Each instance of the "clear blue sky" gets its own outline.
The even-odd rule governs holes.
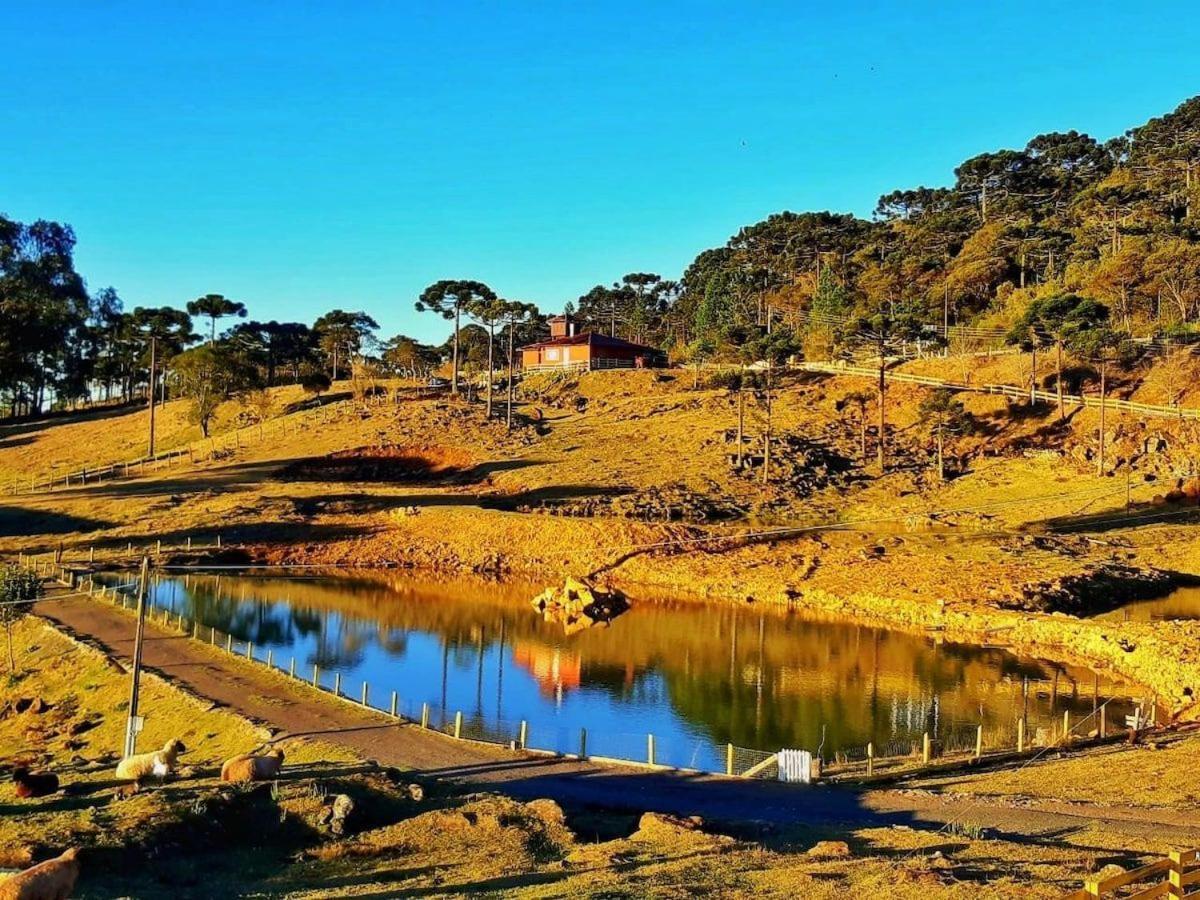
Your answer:
[[[429,339],[446,337],[444,322],[412,311],[423,286],[444,276],[483,279],[504,295],[556,310],[591,286],[637,270],[677,277],[695,253],[774,211],[830,208],[868,215],[879,194],[893,188],[949,182],[954,164],[977,152],[1022,144],[1035,133],[1075,128],[1105,139],[1200,92],[1200,23],[1191,4],[1079,3],[714,4],[596,3],[79,3],[13,4],[0,16],[3,156],[0,210],[18,219],[51,218],[70,222],[79,233],[78,264],[93,289],[113,284],[127,305],[181,304],[202,293],[219,292],[248,303],[252,317],[309,321],[331,307],[367,310],[381,322],[383,337],[401,331]]]

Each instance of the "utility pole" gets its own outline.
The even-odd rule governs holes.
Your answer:
[[[138,584],[137,607],[137,619],[131,676],[131,687],[123,757],[134,755],[137,735],[141,728],[141,718],[138,714],[139,693],[148,582],[148,574],[149,558],[143,556]]]
[[[149,427],[148,456],[153,457],[155,453],[155,382],[156,360],[156,337],[152,335],[150,339],[150,352],[149,397]]]

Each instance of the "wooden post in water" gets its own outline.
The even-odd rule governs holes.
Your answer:
[[[975,757],[978,761],[982,757],[983,737],[983,726],[981,723],[977,728],[975,751]]]
[[[341,675],[342,674],[335,672],[333,692],[335,696],[341,697]]]
[[[369,690],[367,681],[364,680],[362,684],[361,699],[361,704],[365,707],[369,705]]]
[[[727,743],[726,754],[726,776],[733,776],[734,772],[734,745],[731,743]]]
[[[246,658],[249,660],[253,660],[253,642],[249,641],[248,640],[246,650]]]
[[[587,760],[587,732],[586,728],[580,728],[579,760]]]
[[[392,718],[398,718],[397,712],[398,708],[398,697],[397,693],[394,689],[391,693],[390,704],[390,714]]]
[[[647,735],[647,760],[650,765],[655,765],[655,739],[653,733]]]
[[[296,664],[294,655],[290,658],[289,669],[289,677],[294,679],[295,677]]]
[[[454,726],[454,735],[455,739],[461,739],[462,721],[462,711],[457,711],[455,715]]]
[[[930,761],[931,743],[930,736],[928,732],[923,733],[922,750],[922,761],[924,765],[928,765]]]
[[[268,649],[266,663],[269,668],[274,668],[273,657],[273,649]]]
[[[427,702],[422,704],[421,723],[421,729],[428,729],[429,717],[429,705]]]
[[[232,634],[227,634],[226,646],[226,650],[229,654],[233,652],[232,647],[233,638]]]
[[[866,770],[868,778],[873,775],[874,761],[874,747],[873,742],[869,742],[867,746]]]
[[[518,741],[520,749],[524,750],[527,746],[527,721],[521,720],[519,728],[519,741]]]
[[[312,683],[314,688],[320,689],[319,674],[319,666],[314,663],[313,668]]]

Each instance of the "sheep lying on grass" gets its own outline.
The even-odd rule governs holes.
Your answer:
[[[15,793],[19,798],[26,799],[48,796],[58,791],[59,785],[59,779],[55,774],[47,772],[31,773],[27,767],[18,767],[12,771],[12,779],[15,785]]]
[[[66,900],[72,893],[79,875],[78,849],[72,848],[55,858],[36,865],[6,879],[0,881],[0,900]]]
[[[284,757],[283,750],[275,749],[264,755],[243,754],[231,758],[224,763],[221,770],[221,781],[226,782],[241,782],[274,779],[279,773]]]
[[[141,782],[150,778],[163,779],[174,770],[178,754],[186,751],[184,744],[176,738],[166,743],[162,749],[151,753],[139,754],[122,759],[117,767],[116,774],[119,779]]]

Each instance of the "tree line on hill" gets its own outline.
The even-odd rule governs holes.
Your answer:
[[[780,361],[801,353],[821,358],[863,348],[881,361],[899,345],[913,340],[937,344],[953,322],[989,329],[1033,353],[1053,350],[1060,373],[1064,351],[1103,363],[1120,362],[1129,334],[1192,334],[1200,317],[1200,96],[1105,143],[1075,131],[1037,135],[1022,148],[982,153],[956,167],[952,186],[901,189],[880,197],[871,220],[838,212],[780,212],[738,231],[724,246],[701,251],[677,281],[641,271],[590,289],[565,308],[588,329],[668,350],[677,361]],[[43,221],[25,224],[0,216],[0,399],[11,416],[90,399],[133,398],[148,391],[152,349],[160,372],[159,391],[179,390],[220,370],[222,383],[263,385],[343,377],[363,358],[386,372],[423,377],[449,359],[456,393],[461,373],[493,372],[511,364],[514,348],[544,335],[544,320],[530,304],[505,300],[480,281],[439,281],[425,290],[415,305],[455,323],[446,344],[431,347],[403,334],[378,342],[376,322],[364,311],[333,310],[312,323],[248,321],[245,305],[216,293],[197,298],[183,309],[138,307],[128,312],[112,287],[90,293],[74,266],[75,235],[68,225]]]

